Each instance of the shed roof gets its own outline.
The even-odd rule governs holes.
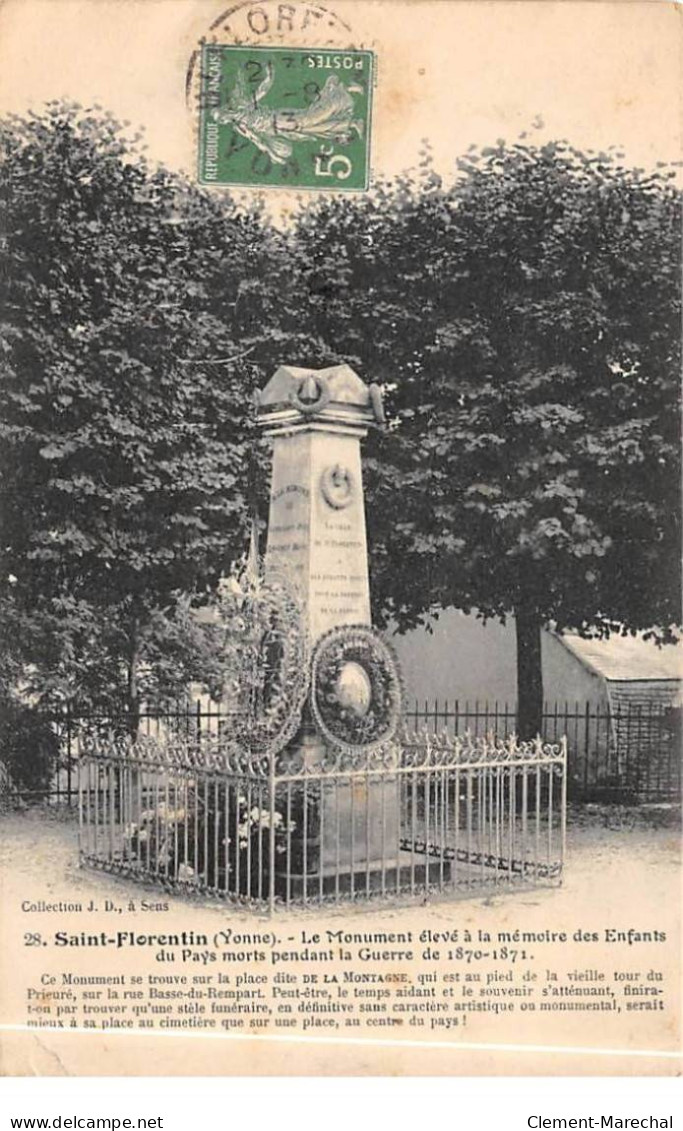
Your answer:
[[[611,636],[607,639],[584,639],[575,634],[563,633],[560,638],[580,660],[588,664],[607,680],[683,679],[683,641],[678,640],[676,644],[658,647],[652,640],[646,640],[641,636]]]

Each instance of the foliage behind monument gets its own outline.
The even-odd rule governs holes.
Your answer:
[[[276,287],[279,237],[257,212],[238,212],[228,197],[211,198],[181,177],[147,165],[137,136],[127,140],[125,128],[99,110],[54,102],[45,114],[7,120],[2,126],[5,308],[2,331],[3,599],[12,684],[28,666],[39,694],[102,706],[125,703],[134,714],[141,697],[179,690],[201,658],[201,633],[189,615],[188,599],[198,600],[227,563],[242,550],[246,528],[253,390],[269,362],[271,284]]]
[[[583,154],[566,144],[497,146],[467,154],[452,188],[445,188],[425,156],[418,179],[405,176],[356,198],[325,198],[299,215],[291,232],[277,232],[260,211],[240,212],[227,196],[213,197],[163,169],[154,170],[109,114],[54,102],[45,113],[3,123],[4,291],[2,405],[4,666],[9,687],[30,671],[43,696],[138,704],[141,696],[170,693],[207,666],[207,638],[190,613],[245,544],[247,510],[267,480],[255,457],[251,394],[283,360],[306,366],[345,361],[385,388],[390,428],[370,440],[365,468],[375,610],[406,629],[443,607],[477,608],[483,616],[516,615],[519,646],[520,727],[525,733],[537,729],[541,699],[540,626],[549,621],[583,631],[664,628],[679,617],[678,430],[680,199],[671,170],[627,170],[615,154]]]
[[[679,465],[678,446],[681,199],[670,169],[628,170],[617,153],[582,153],[565,143],[536,146],[523,142],[470,151],[452,188],[445,188],[425,156],[419,178],[401,177],[360,201],[325,200],[300,215],[298,231],[302,285],[311,307],[311,325],[327,344],[330,359],[342,358],[385,385],[391,428],[375,445],[367,476],[375,602],[403,629],[443,607],[477,608],[483,617],[515,615],[518,641],[519,728],[525,734],[539,730],[542,701],[540,629],[547,622],[585,632],[658,628],[660,640],[679,617]]]

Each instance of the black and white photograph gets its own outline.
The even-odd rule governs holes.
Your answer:
[[[9,1076],[674,1076],[680,1073],[681,707],[681,9],[670,3],[532,0],[341,0],[331,6],[274,0],[5,0],[0,6],[1,293],[0,432],[0,738],[2,1074]]]

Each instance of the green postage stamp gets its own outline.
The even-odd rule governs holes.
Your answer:
[[[374,57],[371,51],[207,45],[203,48],[199,148],[199,179],[202,184],[362,190],[368,188]]]

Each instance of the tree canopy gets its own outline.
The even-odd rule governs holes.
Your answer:
[[[31,669],[44,694],[135,704],[179,687],[207,657],[206,642],[190,611],[244,547],[251,499],[268,484],[253,427],[253,394],[280,363],[319,365],[344,360],[384,387],[390,426],[368,442],[366,489],[375,611],[404,630],[450,606],[517,621],[521,730],[536,731],[541,709],[540,631],[543,623],[592,632],[650,630],[665,641],[679,615],[679,358],[681,198],[671,169],[629,170],[618,152],[583,153],[566,143],[475,146],[461,159],[455,184],[445,187],[425,153],[419,173],[380,183],[369,194],[325,197],[301,210],[287,233],[276,230],[259,207],[246,211],[145,160],[140,138],[100,109],[53,102],[43,114],[7,118],[1,127],[3,213],[0,435],[3,487],[2,603],[8,685]]]
[[[519,727],[525,733],[538,731],[542,706],[540,628],[548,622],[587,633],[649,629],[664,641],[680,616],[679,371],[681,197],[668,167],[648,172],[625,168],[618,152],[584,154],[564,142],[539,146],[524,141],[473,150],[459,162],[459,178],[446,189],[425,155],[419,177],[402,177],[362,200],[325,200],[299,216],[298,236],[302,287],[309,298],[312,326],[327,344],[330,358],[345,358],[368,378],[383,382],[392,426],[374,445],[367,472],[375,602],[403,629],[446,606],[478,610],[483,617],[515,615],[518,641]]]
[[[143,671],[172,675],[172,664],[160,662],[160,652],[178,653],[181,635],[174,625],[187,595],[200,594],[242,548],[246,534],[249,467],[253,442],[253,392],[272,364],[268,350],[278,331],[272,316],[281,239],[258,212],[240,213],[229,200],[196,190],[183,178],[147,164],[137,137],[101,110],[53,102],[45,114],[5,120],[1,131],[4,228],[0,406],[3,486],[2,596],[15,657],[17,636],[25,643],[21,662],[38,658],[41,688],[96,701],[105,696],[138,701]],[[179,686],[188,673],[180,663],[174,683]]]

